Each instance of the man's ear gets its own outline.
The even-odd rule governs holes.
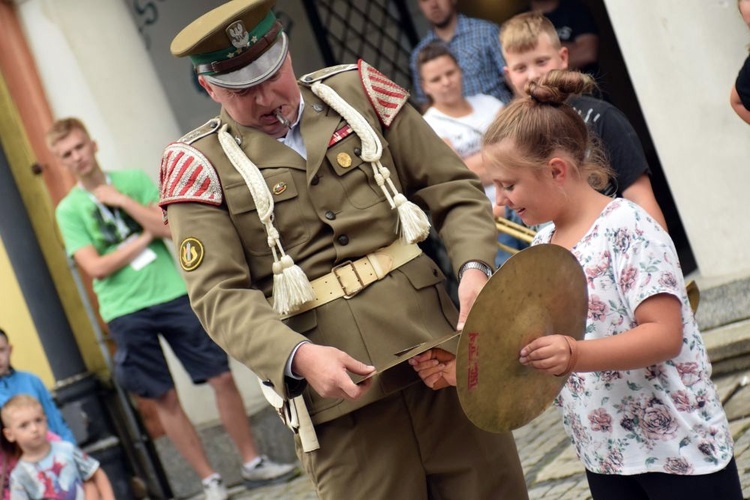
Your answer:
[[[202,75],[199,75],[197,78],[199,84],[201,85],[211,98],[213,100],[217,102],[219,102],[216,98],[215,93],[212,86],[204,79]]]

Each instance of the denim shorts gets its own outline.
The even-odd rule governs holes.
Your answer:
[[[142,309],[133,313],[116,318],[108,323],[111,336],[116,344],[117,348],[114,358],[114,373],[115,379],[121,387],[141,397],[154,399],[160,397],[175,386],[159,341],[159,334],[166,340],[194,383],[199,384],[228,371],[229,367],[227,355],[206,333],[190,306],[188,296],[184,295],[171,301]]]

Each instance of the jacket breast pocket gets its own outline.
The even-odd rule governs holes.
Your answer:
[[[361,154],[361,142],[356,135],[352,135],[328,149],[326,156],[340,183],[347,198],[353,206],[359,209],[366,209],[385,200],[385,196],[376,181],[372,164],[363,161],[359,154]],[[386,141],[381,138],[384,148],[388,147]]]
[[[282,244],[286,249],[308,241],[310,237],[308,225],[304,223],[304,217],[297,185],[304,185],[305,172],[287,168],[261,169],[274,204],[273,223],[280,235]],[[257,207],[248,187],[245,183],[229,185],[224,188],[225,198],[230,215],[247,251],[255,255],[267,255],[271,253],[265,228],[259,217]]]

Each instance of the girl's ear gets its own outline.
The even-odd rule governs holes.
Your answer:
[[[548,164],[553,180],[557,181],[561,181],[567,178],[568,174],[569,166],[567,161],[560,157],[554,157],[549,160]]]

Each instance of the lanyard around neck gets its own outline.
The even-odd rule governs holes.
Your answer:
[[[86,189],[79,183],[79,186],[83,189],[91,200],[97,207],[104,222],[114,226],[121,240],[125,240],[130,235],[131,231],[125,223],[122,217],[120,209],[116,207],[110,208],[99,201],[91,192]],[[108,174],[105,176],[106,184],[111,184],[111,180]]]

